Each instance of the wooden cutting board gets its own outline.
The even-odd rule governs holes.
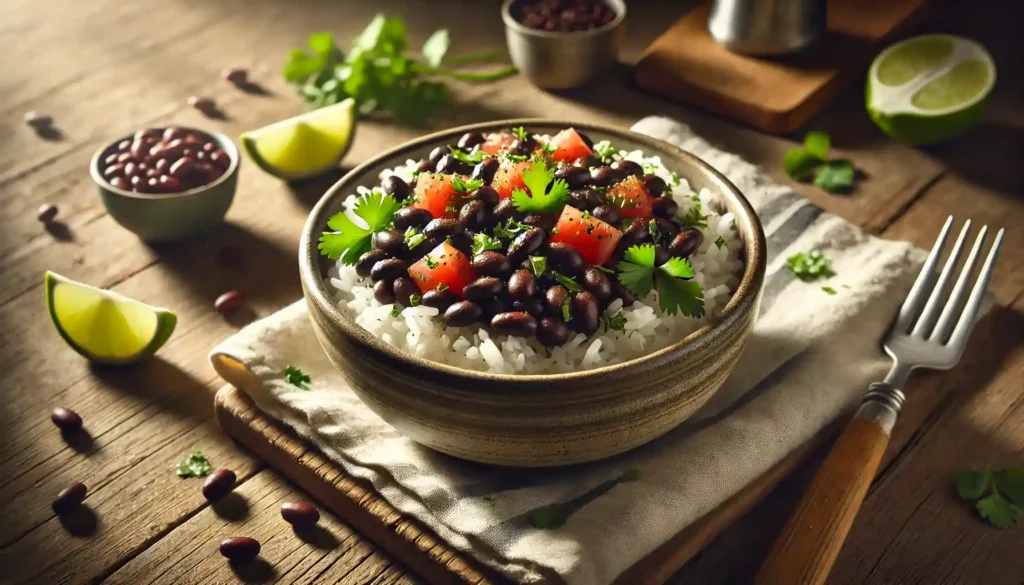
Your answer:
[[[635,81],[642,88],[680,100],[767,132],[788,133],[800,128],[851,82],[861,81],[873,57],[898,35],[903,34],[922,19],[926,0],[827,0],[827,33],[818,44],[797,56],[771,59],[749,57],[730,52],[715,42],[706,28],[710,4],[705,4],[682,17],[644,52],[635,69]]]
[[[228,385],[217,393],[215,401],[216,418],[226,433],[290,479],[342,519],[431,585],[509,585],[509,580],[498,575],[442,541],[430,530],[414,519],[395,509],[365,481],[354,478],[288,429],[260,412],[244,392]],[[763,476],[695,524],[684,530],[621,575],[615,585],[662,585],[687,561],[730,525],[744,515],[820,444],[835,432],[829,427],[809,443],[794,452]]]

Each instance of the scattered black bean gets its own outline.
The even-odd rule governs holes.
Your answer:
[[[87,488],[84,483],[75,483],[61,491],[52,503],[52,509],[58,515],[62,515],[72,511],[80,506],[83,502],[87,494]]]
[[[436,290],[430,290],[422,295],[421,303],[422,305],[438,309],[442,314],[453,304],[460,300],[454,293],[449,290],[440,291]]]
[[[578,189],[570,192],[570,200],[572,205],[578,209],[587,211],[592,210],[600,206],[604,203],[604,198],[601,193],[593,189]]]
[[[472,198],[480,201],[486,205],[488,209],[494,209],[499,203],[501,198],[497,191],[491,186],[486,185],[474,191]]]
[[[314,505],[306,501],[300,501],[296,502],[287,502],[281,505],[281,516],[290,524],[297,527],[309,527],[314,525],[320,520],[320,514]]]
[[[652,197],[661,197],[667,187],[665,181],[661,178],[655,175],[648,175],[643,178],[644,187]]]
[[[494,220],[498,222],[503,222],[511,218],[518,217],[520,214],[515,208],[510,197],[499,201],[495,206],[492,213]]]
[[[261,548],[260,544],[256,539],[249,537],[231,537],[222,541],[219,548],[221,554],[232,562],[242,564],[247,563],[255,559],[259,554]]]
[[[587,290],[576,294],[572,301],[571,322],[572,327],[577,331],[586,335],[590,335],[596,332],[600,323],[599,313],[600,309],[600,305],[596,296]]]
[[[391,281],[400,276],[406,275],[408,266],[403,260],[396,258],[388,258],[378,261],[371,269],[370,276],[373,281],[377,281],[384,280]]]
[[[576,130],[577,134],[580,138],[587,146],[591,150],[593,150],[594,144],[592,139],[588,135],[583,132]]]
[[[475,302],[482,303],[495,297],[503,289],[503,283],[500,278],[494,277],[487,276],[478,278],[464,287],[463,296],[467,299]]]
[[[432,167],[436,168],[436,166],[441,159],[446,155],[450,153],[449,149],[446,145],[442,145],[434,148],[429,154],[428,159],[432,164]]]
[[[545,346],[552,347],[563,345],[569,339],[569,329],[562,319],[561,315],[554,317],[547,317],[540,319],[536,333],[537,340]]]
[[[427,209],[407,207],[397,211],[394,218],[395,227],[403,231],[411,227],[416,228],[420,228],[428,224],[434,218]]]
[[[622,219],[617,209],[610,205],[601,205],[593,209],[592,214],[593,217],[612,225],[617,225]]]
[[[551,214],[535,214],[527,214],[521,221],[524,224],[539,228],[548,233],[554,228],[558,220],[558,216]]]
[[[83,423],[81,416],[72,410],[61,407],[56,407],[51,414],[51,421],[64,433],[75,433],[82,429]]]
[[[489,323],[492,318],[496,315],[510,311],[510,305],[504,299],[499,296],[491,299],[488,301],[482,304],[482,314],[479,320],[484,323]]]
[[[557,169],[554,175],[556,179],[563,179],[567,184],[570,189],[580,189],[589,182],[591,178],[589,169],[583,167],[569,166]]]
[[[221,499],[232,491],[236,484],[237,478],[235,473],[229,469],[221,468],[212,472],[205,480],[202,489],[202,493],[207,500],[212,502]]]
[[[653,201],[652,207],[653,213],[657,216],[670,219],[675,215],[678,210],[678,205],[672,198],[666,197],[661,197]]]
[[[536,317],[540,317],[542,315],[544,308],[543,302],[539,299],[535,297],[520,299],[514,300],[511,306],[514,311],[524,311]]]
[[[360,256],[355,266],[357,274],[364,278],[369,276],[374,265],[378,262],[387,258],[387,254],[381,250],[372,250]]]
[[[454,303],[445,310],[443,317],[446,325],[453,327],[460,327],[469,325],[477,321],[482,314],[481,307],[471,301],[465,300]]]
[[[429,237],[445,238],[454,234],[464,232],[464,227],[456,218],[438,218],[430,221],[425,227],[423,233]]]
[[[605,164],[599,157],[593,155],[581,158],[574,162],[574,166],[578,166],[585,167],[589,169],[601,166]]]
[[[397,175],[390,175],[382,181],[382,187],[385,193],[392,196],[399,201],[405,200],[413,195],[413,189],[407,182]]]
[[[623,179],[624,178],[630,176],[635,176],[640,177],[644,175],[643,167],[638,163],[628,160],[617,160],[611,163],[610,167],[615,170],[620,172]]]
[[[475,165],[470,178],[483,180],[485,185],[490,185],[497,171],[500,166],[500,162],[495,158],[488,158]]]
[[[510,265],[505,255],[493,250],[488,250],[476,255],[472,258],[471,263],[477,274],[485,276],[505,276],[511,269]]]
[[[504,312],[494,315],[489,323],[494,333],[527,338],[535,336],[537,331],[537,321],[533,316],[525,312],[518,311],[514,312]]]
[[[653,220],[655,223],[657,230],[661,235],[661,242],[667,245],[678,234],[680,229],[678,225],[672,220],[660,217],[655,217]]]
[[[517,236],[509,246],[507,257],[511,265],[518,265],[525,260],[527,256],[533,253],[545,242],[546,236],[545,232],[539,228],[531,228]]]
[[[472,254],[473,236],[463,230],[461,232],[453,234],[447,238],[448,242],[455,248],[467,256]]]
[[[373,249],[383,251],[386,255],[398,257],[404,255],[408,249],[404,241],[404,234],[396,230],[386,230],[373,233],[371,240]]]
[[[469,151],[474,147],[484,142],[485,140],[483,135],[479,132],[466,132],[459,140],[457,144],[458,148],[465,151]]]
[[[612,281],[612,290],[613,298],[620,298],[623,302],[623,306],[628,307],[633,305],[638,300],[635,294],[623,285],[617,280]]]
[[[532,136],[527,135],[526,139],[515,139],[509,146],[509,152],[516,155],[531,155],[538,145]]]
[[[436,164],[428,158],[423,160],[419,162],[415,170],[419,174],[428,173],[432,172]]]
[[[508,282],[508,292],[510,296],[520,299],[526,299],[532,297],[536,292],[536,282],[534,277],[530,270],[524,268],[515,271],[510,278]]]
[[[584,288],[594,294],[600,301],[604,301],[610,298],[612,293],[611,282],[607,274],[603,271],[596,267],[589,267],[584,272],[582,280]]]
[[[42,204],[37,212],[37,220],[43,223],[50,223],[55,219],[59,211],[57,206],[52,204]]]
[[[576,276],[584,269],[585,263],[580,253],[567,243],[561,242],[555,242],[548,245],[547,256],[550,262],[561,273],[568,276]]]
[[[376,281],[373,287],[374,298],[380,303],[384,305],[391,304],[397,300],[393,290],[393,280],[385,278]]]
[[[548,307],[551,312],[557,315],[561,315],[562,306],[569,300],[569,291],[561,284],[550,287],[545,294],[545,299]]]
[[[469,171],[466,164],[461,162],[453,154],[449,153],[442,156],[435,166],[437,172],[447,174],[459,174],[468,173]]]
[[[486,204],[478,200],[470,200],[463,205],[459,213],[459,221],[466,229],[475,230],[479,230],[483,228],[488,217],[487,208]]]
[[[618,182],[624,178],[622,173],[609,166],[601,166],[591,170],[591,184],[600,187],[608,187]]]
[[[654,249],[654,262],[656,266],[660,266],[666,263],[672,256],[668,248],[664,246],[658,245]]]
[[[693,254],[700,246],[703,242],[703,235],[697,228],[687,228],[679,232],[671,242],[670,247],[671,254],[674,256],[684,258]]]
[[[415,295],[420,295],[420,289],[409,276],[400,276],[392,281],[392,290],[396,301],[406,307],[412,306],[411,297]]]

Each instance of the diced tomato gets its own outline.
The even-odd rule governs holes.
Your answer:
[[[593,154],[592,150],[578,133],[571,127],[560,132],[552,138],[551,143],[554,145],[555,149],[551,156],[556,161],[560,161],[571,162],[581,158],[587,157]]]
[[[493,133],[487,136],[484,143],[480,145],[480,150],[487,154],[494,155],[507,149],[516,139],[515,135],[508,133]]]
[[[439,286],[444,285],[454,293],[461,297],[465,286],[476,279],[476,275],[469,258],[445,240],[424,257],[410,267],[408,272],[421,291],[425,293],[431,290],[436,290]]]
[[[502,199],[511,197],[512,192],[518,188],[525,188],[525,184],[523,178],[523,173],[530,168],[531,162],[527,161],[518,162],[510,160],[504,160],[495,174],[492,182],[492,186],[498,193]]]
[[[453,176],[435,173],[422,173],[418,176],[415,191],[416,195],[415,200],[409,207],[420,208],[429,211],[434,218],[449,217],[457,217],[457,211],[452,211],[451,207],[457,208],[456,199],[462,195],[454,187],[452,182]]]
[[[556,226],[556,231],[549,238],[549,242],[564,242],[579,252],[582,257],[591,265],[601,265],[608,261],[622,236],[622,232],[603,221],[588,215],[584,217],[582,212],[574,207],[566,205],[563,210]]]
[[[642,218],[647,219],[653,216],[653,199],[649,194],[640,178],[632,176],[606,190],[606,197],[609,202],[618,209],[621,216],[625,218]]]

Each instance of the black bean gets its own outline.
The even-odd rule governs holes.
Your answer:
[[[545,230],[545,232],[549,232],[556,226],[559,217],[552,214],[539,214],[535,213],[526,215],[522,220],[522,223]]]
[[[663,246],[659,245],[654,247],[654,261],[656,266],[660,266],[666,263],[672,256],[669,250]]]
[[[394,197],[399,201],[405,200],[413,195],[413,189],[407,182],[397,175],[390,175],[382,181],[382,187],[385,193]]]
[[[484,323],[489,323],[492,318],[496,315],[510,311],[510,305],[506,300],[499,296],[491,299],[481,305],[482,314],[479,320]]]
[[[429,154],[428,159],[432,164],[435,168],[439,161],[446,155],[450,153],[449,149],[444,145],[433,148]]]
[[[679,232],[671,242],[669,247],[672,255],[678,257],[684,258],[694,254],[703,242],[703,235],[697,228],[687,228]]]
[[[434,162],[428,159],[425,159],[419,162],[416,168],[416,172],[420,174],[432,172],[435,166]]]
[[[401,276],[393,280],[392,285],[392,290],[396,301],[406,307],[412,306],[411,297],[415,295],[420,295],[420,289],[410,276]]]
[[[221,554],[232,562],[241,564],[250,562],[256,558],[259,554],[261,546],[257,540],[250,537],[231,537],[221,541],[219,549]]]
[[[661,235],[661,241],[667,245],[679,232],[680,228],[673,220],[657,217],[652,220],[654,221],[658,231]]]
[[[574,162],[574,166],[578,166],[583,167],[590,169],[602,166],[605,164],[599,157],[591,155],[586,157],[581,158]]]
[[[63,515],[79,507],[83,502],[87,494],[87,487],[82,483],[75,483],[61,491],[52,503],[52,509],[58,515]]]
[[[407,273],[407,264],[403,260],[396,258],[387,258],[378,262],[371,267],[370,276],[372,280],[377,281],[384,279],[390,281]]]
[[[618,182],[624,178],[622,173],[609,166],[601,166],[590,171],[591,177],[590,184],[600,187],[608,187]]]
[[[565,343],[569,337],[569,330],[560,315],[555,317],[545,317],[540,320],[537,328],[536,337],[544,346],[551,347],[559,346]]]
[[[590,137],[586,134],[578,130],[575,130],[580,139],[586,144],[589,149],[593,150],[594,143]]]
[[[593,209],[592,216],[609,224],[617,225],[622,219],[617,209],[609,205],[601,205]]]
[[[460,233],[465,230],[456,218],[438,218],[430,221],[425,227],[423,233],[429,237],[445,238],[453,234]]]
[[[500,166],[500,162],[495,158],[488,158],[483,160],[474,167],[471,176],[472,179],[482,179],[485,185],[490,185],[497,171]]]
[[[495,208],[499,203],[501,199],[499,193],[492,187],[486,185],[476,190],[472,195],[472,198],[480,201],[486,205],[490,209]]]
[[[404,234],[396,230],[385,230],[373,233],[372,238],[372,245],[374,249],[382,251],[387,255],[396,257],[404,255],[408,249],[405,244],[404,239]]]
[[[596,332],[600,323],[599,313],[600,309],[600,305],[596,296],[587,290],[576,294],[572,301],[571,312],[571,324],[573,329],[586,335],[590,335]]]
[[[208,476],[204,482],[202,489],[202,493],[207,500],[212,502],[221,499],[232,491],[235,486],[237,479],[236,474],[231,470],[222,468],[214,471]]]
[[[663,179],[655,175],[648,175],[643,178],[644,187],[652,197],[661,197],[667,186]]]
[[[486,204],[478,200],[470,200],[463,205],[459,213],[459,221],[466,229],[477,230],[483,228],[488,215]]]
[[[452,291],[446,289],[445,291],[431,290],[423,293],[421,301],[422,305],[438,309],[442,313],[446,310],[453,304],[460,300]]]
[[[469,300],[465,300],[454,303],[445,310],[443,318],[447,326],[460,327],[469,325],[477,321],[480,317],[482,313],[481,307]]]
[[[356,271],[359,276],[364,277],[370,276],[371,270],[376,263],[387,258],[387,254],[381,250],[372,250],[361,255],[356,264]]]
[[[449,153],[444,155],[437,163],[435,168],[437,172],[447,174],[457,174],[469,173],[470,171],[467,165],[458,160],[453,154]]]
[[[550,244],[546,253],[549,260],[560,273],[570,276],[576,276],[584,269],[585,263],[579,252],[569,245],[563,242],[556,242]]]
[[[484,142],[485,140],[483,135],[479,132],[466,132],[459,140],[457,144],[458,148],[466,151],[470,151],[474,147]]]
[[[537,321],[533,316],[525,312],[516,311],[518,312],[505,312],[494,315],[490,322],[491,329],[494,333],[522,337],[532,337],[536,334],[537,328]]]
[[[281,505],[281,516],[290,524],[297,527],[309,527],[316,524],[320,518],[320,514],[314,505],[309,502],[303,501],[296,502],[287,502]]]
[[[62,432],[67,434],[76,433],[82,428],[83,422],[81,416],[69,409],[58,407],[51,412],[51,420]]]
[[[619,282],[616,280],[612,282],[612,292],[613,298],[618,298],[622,299],[624,307],[631,307],[638,299],[632,292]]]
[[[630,176],[635,176],[640,177],[644,175],[643,167],[638,163],[628,160],[618,160],[611,163],[610,167],[620,172],[623,178]]]
[[[405,230],[411,227],[420,228],[428,224],[433,218],[430,212],[427,209],[407,207],[399,210],[395,215],[394,219],[395,227],[401,230]]]
[[[446,238],[449,244],[464,254],[468,256],[472,254],[473,238],[469,233],[464,231],[450,235]]]
[[[621,259],[627,249],[632,246],[644,243],[650,239],[650,235],[646,229],[635,229],[631,231],[625,231],[619,241],[611,257],[610,262]]]
[[[477,274],[484,276],[505,276],[511,269],[510,265],[505,255],[493,250],[488,250],[476,255],[472,258],[471,263]]]
[[[503,289],[503,283],[498,277],[480,277],[464,287],[463,296],[467,299],[476,302],[483,302],[493,298]]]
[[[578,189],[570,192],[570,200],[572,205],[578,209],[583,210],[593,210],[604,203],[604,198],[601,193],[593,189]]]
[[[609,278],[605,272],[596,267],[589,267],[584,271],[583,278],[583,286],[597,297],[600,301],[604,301],[610,298],[612,293],[611,282]]]
[[[653,213],[657,216],[672,219],[678,210],[678,204],[671,198],[667,197],[663,197],[654,200],[652,205]]]
[[[525,260],[527,256],[533,253],[545,242],[546,236],[545,232],[539,228],[531,228],[517,236],[509,246],[507,257],[511,265],[518,265]]]
[[[565,303],[569,301],[569,291],[564,286],[559,284],[551,287],[546,291],[545,298],[548,309],[553,313],[557,315],[561,315],[562,307]]]
[[[510,278],[508,282],[508,291],[510,296],[520,299],[525,299],[531,297],[535,294],[537,288],[535,279],[530,270],[524,268],[515,271]]]
[[[509,151],[511,154],[522,155],[531,155],[538,145],[532,136],[528,135],[525,139],[520,139],[518,138],[511,143],[509,147]]]
[[[497,222],[503,222],[511,218],[521,217],[521,215],[515,208],[511,198],[501,199],[493,209],[492,215],[494,220]]]
[[[393,290],[393,279],[381,279],[376,282],[373,287],[374,298],[380,303],[384,305],[391,304],[397,300]]]
[[[513,300],[512,307],[513,311],[524,311],[536,317],[540,317],[544,309],[544,305],[542,301],[535,297]]]
[[[589,182],[591,178],[589,169],[581,167],[571,166],[566,166],[555,171],[555,179],[563,179],[567,184],[570,189],[580,189]]]

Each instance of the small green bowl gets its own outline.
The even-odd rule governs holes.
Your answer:
[[[150,194],[127,191],[113,186],[102,175],[101,162],[110,154],[117,152],[117,145],[124,140],[132,140],[132,135],[121,138],[96,152],[90,165],[90,174],[98,188],[100,197],[107,211],[120,225],[133,232],[146,241],[161,242],[184,240],[206,233],[222,223],[235,195],[240,158],[238,149],[229,137],[223,134],[182,126],[184,130],[202,133],[210,136],[229,157],[230,165],[226,172],[214,182],[186,191],[176,193]]]

